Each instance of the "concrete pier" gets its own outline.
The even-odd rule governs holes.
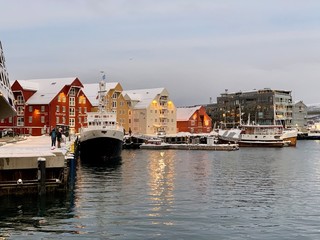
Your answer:
[[[58,189],[64,189],[67,181],[65,178],[65,169],[67,166],[66,155],[69,150],[69,144],[63,144],[61,148],[51,149],[51,140],[49,136],[40,136],[38,137],[30,137],[16,141],[12,141],[2,142],[2,146],[0,146],[0,195],[13,194],[35,193],[41,190],[41,194]],[[42,160],[43,164],[39,164]],[[41,165],[41,169],[38,168]]]
[[[189,150],[202,150],[221,151],[230,151],[239,150],[239,146],[236,144],[215,144],[211,145],[203,144],[170,144],[168,148],[170,149]]]

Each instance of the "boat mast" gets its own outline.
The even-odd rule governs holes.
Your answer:
[[[105,110],[106,105],[106,101],[105,97],[106,87],[105,79],[106,77],[103,71],[101,71],[102,75],[102,79],[99,84],[98,98],[99,100],[99,112],[101,113],[105,112],[106,108]]]
[[[240,115],[239,120],[239,125],[241,128],[242,122],[242,117],[241,106],[239,102],[239,117]]]

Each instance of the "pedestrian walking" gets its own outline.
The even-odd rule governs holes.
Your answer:
[[[56,146],[56,144],[57,134],[55,128],[53,128],[50,133],[49,135],[51,136],[51,147],[53,150]]]

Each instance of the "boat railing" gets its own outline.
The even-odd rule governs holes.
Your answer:
[[[108,125],[102,126],[96,125],[92,125],[90,126],[81,128],[81,132],[82,131],[85,129],[87,129],[87,128],[92,130],[93,129],[102,130],[100,129],[104,130],[103,129],[109,130],[107,129],[118,130],[123,130],[123,127],[118,125]]]

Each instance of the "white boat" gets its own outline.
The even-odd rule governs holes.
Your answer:
[[[237,143],[241,147],[284,147],[286,144],[282,136],[283,134],[283,127],[280,125],[242,125],[241,128],[237,129],[223,130],[219,130],[218,134],[218,138],[220,142],[229,143]]]
[[[101,162],[101,157],[105,161],[121,158],[122,147],[124,134],[123,127],[117,124],[116,117],[116,113],[112,112],[107,112],[105,109],[105,95],[106,89],[104,80],[99,83],[99,91],[98,95],[99,99],[99,108],[97,112],[87,112],[87,126],[81,129],[79,143],[80,141],[80,157],[82,161],[91,162]]]
[[[3,119],[7,117],[11,117],[17,114],[16,113],[16,112],[14,104],[14,96],[11,90],[8,74],[6,70],[5,63],[5,59],[3,53],[1,42],[0,43],[0,119]]]
[[[143,143],[140,145],[140,149],[169,149],[170,145],[170,144],[163,142],[162,139],[158,139],[152,138],[153,139],[149,139],[144,143]]]

